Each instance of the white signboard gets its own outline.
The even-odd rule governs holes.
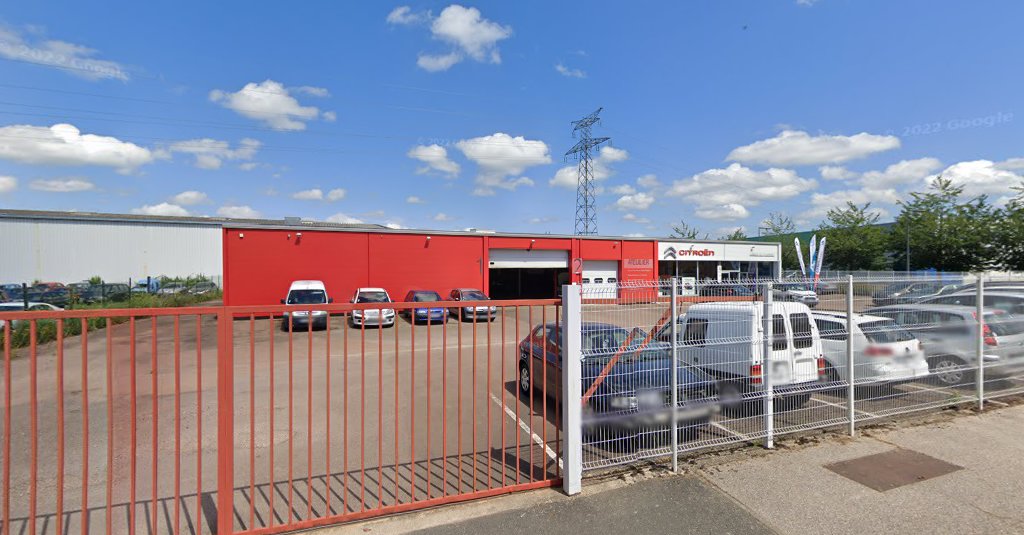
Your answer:
[[[659,260],[720,260],[724,259],[724,244],[717,244],[686,242],[658,242]]]

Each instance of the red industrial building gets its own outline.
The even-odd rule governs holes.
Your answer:
[[[333,228],[258,224],[233,226],[223,225],[224,300],[226,305],[262,305],[276,303],[285,295],[291,281],[303,279],[322,280],[336,302],[346,302],[358,287],[383,287],[398,301],[411,289],[433,289],[445,295],[454,287],[480,288],[496,299],[556,297],[561,283],[586,283],[604,285],[610,297],[615,297],[617,282],[648,281],[670,276],[691,277],[697,280],[729,280],[747,277],[770,277],[779,273],[780,247],[778,243],[659,240],[652,239],[509,234],[479,231],[460,232],[409,230]]]

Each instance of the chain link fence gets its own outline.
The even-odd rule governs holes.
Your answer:
[[[852,433],[856,423],[906,413],[1024,393],[1024,277],[1012,274],[910,276],[768,281],[701,282],[688,287],[681,281],[663,281],[581,287],[582,419],[582,469],[588,470],[671,455],[675,464],[679,453],[737,443],[771,444],[777,435],[820,428],[845,427]]]

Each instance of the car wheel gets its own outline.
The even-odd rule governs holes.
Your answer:
[[[717,386],[718,395],[722,410],[734,415],[747,413],[751,408],[748,402],[743,401],[743,387],[734,381],[722,381]]]
[[[529,397],[532,393],[532,379],[529,367],[527,363],[521,360],[519,367],[519,374],[517,382],[520,394],[525,397]]]
[[[948,355],[942,355],[928,360],[931,374],[934,383],[943,386],[951,387],[974,383],[974,371],[967,368],[967,365],[959,358]]]

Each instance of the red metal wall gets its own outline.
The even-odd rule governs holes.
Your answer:
[[[651,242],[557,238],[531,238],[460,235],[456,236],[419,234],[374,233],[303,230],[299,239],[294,230],[260,229],[224,229],[224,303],[232,306],[274,304],[284,297],[291,281],[302,279],[323,280],[335,302],[347,302],[356,288],[364,286],[384,287],[395,300],[401,300],[408,290],[416,288],[433,289],[445,295],[454,287],[488,288],[488,249],[526,249],[565,250],[570,252],[570,263],[577,259],[604,260],[620,260],[620,280],[653,280],[656,274],[655,243]],[[573,274],[572,281],[578,283],[579,275]],[[639,266],[629,260],[642,260]]]

